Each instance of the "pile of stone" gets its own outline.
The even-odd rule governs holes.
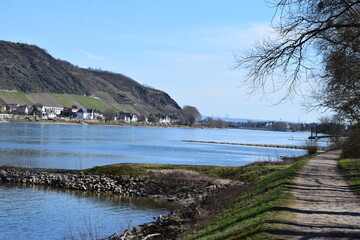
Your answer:
[[[115,176],[93,175],[88,175],[81,172],[76,173],[49,171],[34,169],[7,167],[0,167],[0,183],[17,183],[43,185],[59,188],[63,188],[86,191],[101,192],[110,192],[126,196],[151,197],[163,199],[170,201],[178,201],[190,203],[202,198],[214,189],[221,187],[220,184],[215,183],[210,180],[200,180],[191,175],[181,176],[182,181],[174,181],[175,177],[170,173],[164,177],[158,178],[159,175],[153,174],[141,176]]]
[[[111,240],[140,240],[149,239],[153,240],[172,239],[176,239],[177,235],[186,229],[182,229],[184,224],[194,221],[192,219],[197,212],[197,207],[199,203],[190,203],[192,204],[182,206],[182,207],[174,211],[167,216],[163,216],[161,215],[153,222],[146,223],[142,225],[135,226],[132,230],[125,230],[121,236],[116,236],[108,238]]]
[[[0,169],[0,182],[9,183],[14,183],[35,184],[79,190],[85,190],[99,192],[110,192],[130,196],[147,196],[147,191],[145,187],[147,180],[146,178],[135,177],[131,176],[110,177],[95,175],[86,175],[82,173],[73,174],[67,173],[55,173],[43,171],[38,171],[22,169],[9,168],[5,169]]]

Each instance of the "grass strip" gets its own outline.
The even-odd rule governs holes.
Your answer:
[[[71,104],[67,101],[68,97],[66,94],[60,94],[50,93],[49,95],[52,97],[57,101],[64,107],[71,107]]]
[[[270,222],[281,214],[286,214],[282,207],[287,206],[291,200],[291,194],[285,191],[288,185],[295,175],[300,169],[310,158],[304,158],[284,168],[280,168],[262,178],[250,188],[250,190],[239,198],[233,205],[227,208],[218,215],[207,225],[195,233],[191,234],[184,238],[189,240],[196,239],[281,239],[282,237],[271,230],[276,228],[276,224]]]
[[[339,168],[341,169],[344,174],[346,179],[347,179],[351,182],[353,186],[352,186],[357,193],[360,194],[360,159],[340,159],[339,163],[338,164]]]
[[[95,109],[101,112],[104,112],[106,108],[102,100],[91,97],[85,96],[76,95],[72,94],[71,97],[82,105],[86,108],[93,109]]]
[[[168,169],[173,170],[186,170],[195,171],[209,176],[214,178],[218,178],[242,181],[243,182],[255,182],[259,180],[266,175],[280,169],[286,168],[286,165],[277,165],[255,166],[225,167],[220,166],[186,165],[158,164],[149,164],[127,163],[121,163],[123,164],[118,164],[96,167],[82,171],[86,174],[105,175],[117,176],[124,175],[142,175],[146,174],[148,170],[164,170]]]
[[[6,92],[9,96],[23,103],[24,104],[30,104],[31,106],[32,102],[28,99],[27,99],[25,95],[23,93],[15,92]]]

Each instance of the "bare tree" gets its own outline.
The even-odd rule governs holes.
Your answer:
[[[360,54],[334,51],[329,54],[326,58],[326,62],[325,75],[323,87],[316,96],[317,104],[331,109],[344,119],[356,124],[360,124]]]
[[[187,105],[183,107],[180,113],[180,123],[185,125],[192,126],[193,126],[197,118],[201,117],[201,115],[197,108],[192,106],[187,106]]]
[[[272,126],[271,130],[276,131],[287,131],[288,129],[288,123],[283,121],[277,121],[273,123]]]
[[[360,127],[360,0],[267,0],[276,9],[273,20],[273,27],[277,34],[275,38],[265,40],[247,52],[236,56],[237,67],[245,68],[248,72],[248,82],[253,91],[265,90],[265,86],[270,82],[274,86],[274,90],[285,89],[284,100],[299,92],[299,84],[305,80],[316,80],[320,84],[315,90],[313,106],[326,108],[334,111],[343,119],[354,125],[345,144],[342,148],[344,156],[360,157],[359,145],[360,141],[359,131]]]
[[[343,123],[339,117],[335,115],[331,117],[323,117],[319,119],[321,123],[317,125],[316,128],[317,133],[322,133],[328,135],[333,145],[338,146],[341,144],[340,140],[342,136],[343,136],[345,131],[345,127]]]
[[[114,121],[115,118],[117,114],[115,110],[111,108],[107,108],[104,113],[105,121],[108,122]]]
[[[265,91],[265,87],[269,81],[275,90],[286,89],[284,100],[299,92],[298,85],[307,77],[317,76],[319,68],[313,67],[326,63],[327,58],[320,58],[335,50],[338,52],[359,52],[355,46],[359,46],[360,28],[360,0],[329,0],[325,1],[321,0],[269,0],[268,3],[275,8],[273,27],[277,34],[277,37],[265,40],[246,52],[235,56],[239,68],[244,68],[248,70],[248,81],[253,91]],[[276,73],[282,76],[281,82],[277,77]],[[314,57],[314,53],[318,54],[318,57]]]
[[[159,123],[159,118],[156,116],[152,114],[148,117],[148,122],[153,123],[154,124]]]

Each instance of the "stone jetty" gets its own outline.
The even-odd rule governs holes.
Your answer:
[[[189,140],[183,140],[184,142],[201,143],[215,144],[232,145],[247,146],[258,147],[277,148],[299,149],[306,150],[309,148],[307,145],[300,146],[296,145],[288,145],[270,144],[259,144],[243,143],[225,142],[207,141]],[[325,151],[329,149],[326,147],[321,146],[317,146],[317,149],[321,151]]]
[[[103,192],[118,194],[126,196],[151,197],[177,202],[179,203],[179,208],[171,213],[167,216],[159,216],[156,221],[137,226],[131,231],[127,230],[120,236],[115,234],[106,239],[165,239],[172,239],[175,233],[183,231],[183,224],[191,222],[195,215],[206,212],[205,210],[198,210],[205,206],[216,201],[212,199],[223,199],[220,197],[237,190],[243,186],[242,182],[217,179],[214,179],[192,171],[184,170],[153,170],[144,175],[138,176],[120,176],[88,175],[79,171],[67,170],[45,169],[34,169],[2,166],[0,169],[0,183],[6,183],[36,185],[44,185],[59,188],[71,189],[84,191]]]
[[[220,188],[232,183],[216,180],[191,171],[168,170],[152,171],[145,175],[137,176],[130,176],[126,175],[120,176],[90,175],[85,174],[79,171],[47,169],[34,169],[14,167],[0,167],[0,168],[0,183],[14,183],[44,185],[51,186],[57,188],[62,188],[86,191],[101,192],[109,192],[126,196],[150,197],[166,199],[169,201],[177,201],[190,203],[205,196],[214,189]]]
[[[111,192],[131,196],[148,196],[147,192],[144,186],[146,183],[146,179],[136,178],[132,176],[111,177],[95,175],[86,175],[82,173],[78,173],[74,174],[70,173],[56,173],[38,170],[30,170],[18,168],[13,168],[10,167],[6,168],[0,168],[0,183],[18,183],[31,184],[44,185],[63,188],[88,191],[101,192]]]

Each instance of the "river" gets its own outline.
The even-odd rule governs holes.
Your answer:
[[[305,145],[308,133],[273,132],[267,131],[224,129],[195,129],[140,127],[119,127],[52,124],[0,123],[0,165],[7,165],[25,167],[75,169],[82,169],[109,164],[130,162],[137,163],[155,163],[240,166],[257,160],[276,159],[280,156],[296,156],[304,154],[305,150],[283,149],[243,146],[184,142],[183,140],[292,145]],[[105,237],[116,231],[120,233],[125,229],[145,222],[152,221],[153,217],[170,212],[171,206],[148,199],[124,198],[113,195],[102,195],[39,187],[30,188],[18,185],[0,184],[0,239],[68,239],[90,233]]]

